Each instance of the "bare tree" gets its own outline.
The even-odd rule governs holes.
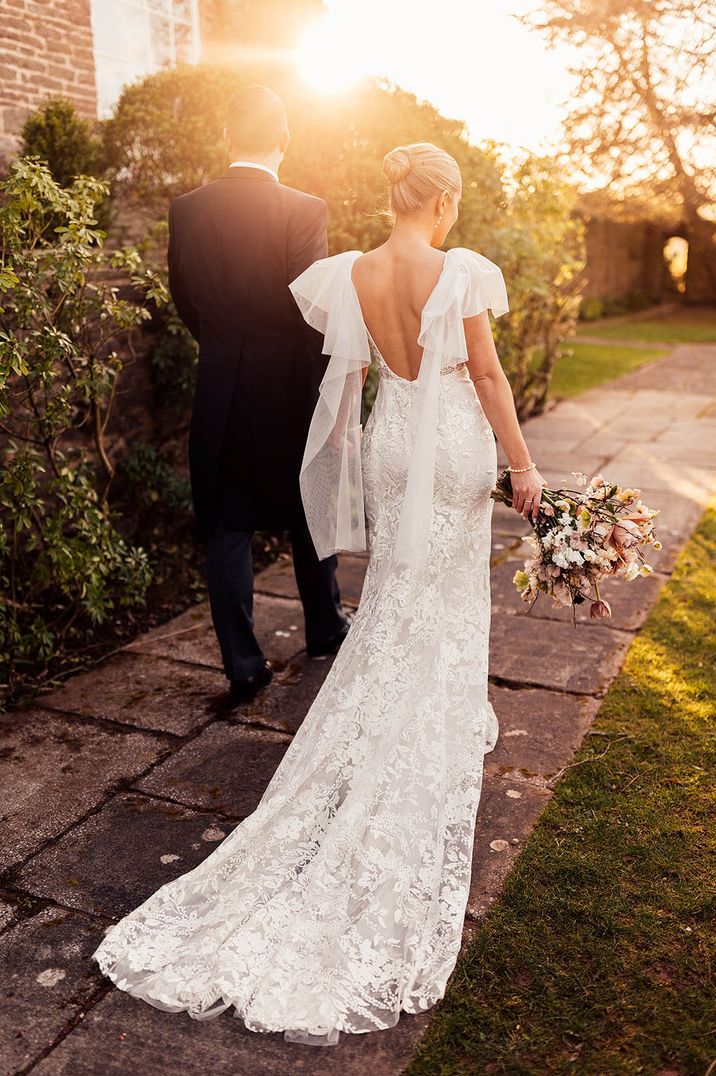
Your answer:
[[[544,34],[549,46],[565,43],[574,47],[574,63],[569,66],[576,88],[568,103],[564,129],[563,157],[577,172],[602,178],[603,188],[613,194],[635,197],[672,211],[679,209],[691,239],[698,243],[710,264],[709,275],[714,279],[713,235],[716,218],[716,8],[712,0],[544,0],[535,11],[517,17],[523,24]]]

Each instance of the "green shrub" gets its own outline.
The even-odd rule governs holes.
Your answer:
[[[169,303],[161,312],[158,338],[150,353],[150,359],[153,379],[161,398],[163,406],[181,410],[189,408],[193,398],[198,360],[198,345],[179,317],[173,303]]]
[[[581,274],[585,264],[585,229],[581,218],[574,214],[576,191],[563,180],[560,169],[551,157],[527,154],[522,159],[514,158],[504,164],[505,185],[512,191],[498,227],[491,237],[490,257],[500,265],[507,285],[510,313],[496,320],[494,333],[498,354],[511,384],[520,419],[542,412],[547,402],[553,370],[576,326],[581,298],[579,290]]]
[[[158,509],[162,513],[172,516],[176,513],[190,513],[192,505],[189,480],[176,472],[169,462],[164,459],[156,447],[149,443],[141,442],[134,445],[123,459],[119,469],[133,503],[142,509],[149,509],[154,517]]]
[[[70,186],[78,176],[94,176],[101,179],[106,170],[102,140],[93,132],[93,124],[80,117],[73,102],[61,97],[49,97],[44,104],[27,118],[22,130],[22,155],[31,158],[38,158],[46,163],[55,181],[63,188]],[[110,213],[110,201],[108,195],[98,199],[95,209],[95,215],[100,228],[108,227]],[[56,219],[53,224],[60,226],[62,221]]]
[[[77,176],[82,175],[101,177],[105,170],[101,140],[94,134],[90,122],[80,117],[73,103],[63,97],[50,97],[43,105],[28,117],[22,129],[22,155],[40,158],[46,162],[55,181],[63,188],[70,186]]]
[[[582,300],[580,307],[579,318],[584,321],[590,321],[598,319],[604,315],[604,302],[601,298],[595,297],[591,297]]]
[[[456,155],[466,176],[463,203],[464,226],[459,222],[450,238],[454,246],[466,241],[469,234],[487,235],[496,224],[504,199],[499,171],[493,151],[470,146],[463,123],[443,117],[434,107],[397,88],[391,90],[368,80],[338,99],[329,99],[306,88],[287,68],[250,66],[227,69],[210,65],[186,66],[157,73],[125,89],[104,129],[105,149],[114,179],[115,194],[124,203],[154,220],[166,217],[170,199],[220,176],[229,162],[222,135],[229,96],[242,83],[257,81],[273,86],[286,101],[292,138],[281,172],[282,181],[325,198],[330,208],[329,237],[332,251],[374,245],[386,238],[388,227],[383,213],[385,194],[381,158],[397,143],[429,139]]]
[[[137,252],[128,248],[109,254],[103,250],[104,233],[96,227],[95,207],[107,194],[107,185],[91,177],[80,177],[65,189],[53,178],[46,164],[20,157],[3,186],[0,213],[0,530],[0,660],[6,671],[6,685],[11,691],[22,677],[63,652],[75,628],[83,622],[100,624],[114,607],[141,602],[150,577],[146,554],[122,538],[106,500],[115,469],[106,433],[123,361],[118,350],[123,339],[149,316],[148,306],[167,298],[161,280],[143,266]],[[132,279],[134,298],[119,298],[116,275]]]

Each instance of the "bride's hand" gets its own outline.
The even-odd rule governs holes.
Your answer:
[[[535,468],[525,472],[510,473],[510,478],[513,494],[512,507],[526,519],[531,517],[534,522],[537,518],[543,487],[548,485],[537,469]]]

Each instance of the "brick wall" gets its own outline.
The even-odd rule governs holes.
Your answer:
[[[95,78],[91,27],[90,0],[0,0],[0,165],[17,148],[19,132],[27,115],[50,94],[58,94],[73,99],[80,113],[93,119],[96,115]]]

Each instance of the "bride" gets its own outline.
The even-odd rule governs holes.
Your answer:
[[[319,556],[365,548],[368,528],[369,559],[360,607],[329,674],[257,807],[199,867],[166,884],[110,930],[93,956],[118,987],[162,1009],[205,1019],[231,1008],[253,1032],[283,1032],[289,1041],[333,1045],[341,1032],[360,1033],[394,1026],[402,1013],[426,1010],[442,998],[458,955],[469,886],[474,828],[485,755],[495,747],[499,727],[487,694],[490,611],[489,559],[497,435],[513,470],[513,506],[525,516],[536,516],[543,485],[520,432],[511,391],[496,354],[487,310],[497,318],[509,309],[500,267],[465,247],[439,250],[458,215],[462,181],[456,160],[428,142],[395,148],[384,159],[394,223],[389,240],[371,252],[349,251],[317,261],[289,285],[305,319],[324,334],[328,364],[306,446],[300,481],[307,517]],[[360,392],[371,361],[377,366],[380,389],[361,437]]]

